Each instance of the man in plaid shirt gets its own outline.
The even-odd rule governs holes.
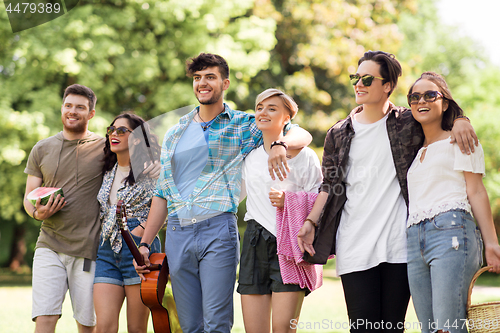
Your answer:
[[[165,246],[179,319],[183,332],[230,332],[233,324],[233,296],[239,253],[239,239],[236,215],[240,194],[242,161],[249,152],[262,144],[262,134],[256,127],[254,115],[233,110],[223,102],[224,91],[229,87],[229,69],[225,60],[218,55],[203,53],[187,62],[187,75],[193,78],[193,89],[200,105],[183,117],[165,136],[161,156],[162,170],[144,234],[139,248],[148,266],[149,245],[169,215]],[[274,142],[269,159],[269,170],[274,180],[275,174],[281,179],[286,176],[286,147],[299,148],[310,144],[311,136],[305,130],[290,126],[283,142]],[[146,266],[136,267],[139,273],[149,272]]]

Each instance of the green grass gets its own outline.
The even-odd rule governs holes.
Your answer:
[[[476,282],[476,285],[481,286],[500,287],[500,275],[494,273],[486,272],[482,274],[481,275]]]
[[[344,301],[342,287],[339,279],[334,277],[334,272],[331,268],[333,264],[329,264],[326,268],[323,286],[305,298],[298,326],[298,332],[307,332],[328,333],[335,332],[342,333],[349,331],[341,328],[346,326],[348,319]],[[7,285],[3,282],[0,288],[0,300],[2,300],[2,310],[0,310],[0,333],[14,333],[33,332],[35,326],[31,319],[31,286],[20,283]],[[498,283],[499,276],[488,276],[484,278],[480,276],[480,286],[474,290],[472,304],[500,300],[500,288],[484,287],[484,282],[494,284]],[[57,325],[56,333],[72,333],[76,331],[76,325],[72,315],[71,303],[68,295],[63,306],[63,314]],[[234,299],[235,311],[235,322],[232,332],[239,333],[244,332],[239,293],[235,293]],[[416,323],[417,319],[410,301],[406,321],[410,328],[412,323]],[[120,319],[120,333],[126,332],[126,326],[125,309],[123,309]],[[26,277],[21,279],[21,275],[11,275],[10,280],[26,283]],[[408,329],[407,333],[418,333],[419,329]],[[150,320],[149,332],[153,332]],[[0,281],[9,280],[4,277]]]

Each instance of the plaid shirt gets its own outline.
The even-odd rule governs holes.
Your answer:
[[[262,132],[256,127],[254,115],[239,111],[232,110],[228,105],[224,103],[224,111],[217,116],[209,128],[208,151],[208,161],[196,182],[195,188],[187,201],[183,200],[175,184],[172,172],[172,158],[177,144],[188,126],[198,111],[198,107],[180,119],[178,124],[168,131],[163,142],[161,154],[161,173],[157,183],[155,195],[167,200],[169,216],[184,207],[190,209],[194,205],[207,209],[219,211],[236,213],[238,206],[241,187],[241,169],[243,160],[249,152],[262,144]]]
[[[321,191],[329,193],[327,201],[324,207],[313,245],[316,251],[315,257],[310,257],[306,251],[303,259],[312,263],[325,264],[328,256],[335,253],[337,231],[344,204],[347,199],[344,178],[346,174],[351,141],[355,134],[352,123],[352,117],[363,109],[361,105],[353,110],[347,118],[340,121],[330,128],[325,139],[322,168],[323,172],[323,182],[321,186]],[[395,106],[391,103],[386,125],[396,172],[404,200],[408,206],[407,172],[423,143],[424,135],[421,126],[413,117],[409,108]]]

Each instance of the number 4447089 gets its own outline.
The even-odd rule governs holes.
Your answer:
[[[50,13],[54,12],[55,13],[59,13],[61,9],[60,3],[55,3],[54,5],[50,3],[45,3],[47,4],[41,3],[17,3],[13,9],[10,2],[6,8],[6,11],[9,13],[15,12],[20,13],[25,13],[28,11],[31,13]]]

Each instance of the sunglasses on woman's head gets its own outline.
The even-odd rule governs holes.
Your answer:
[[[418,93],[412,93],[407,96],[409,105],[416,104],[418,104],[421,98],[423,97],[425,102],[429,102],[428,103],[436,101],[439,97],[443,97],[443,95],[439,92],[430,90],[422,94]]]
[[[376,79],[385,80],[382,78],[373,76],[368,74],[361,76],[358,74],[350,74],[349,77],[350,77],[350,81],[352,85],[356,85],[359,82],[360,78],[364,86],[371,86],[372,83],[374,79]]]
[[[116,134],[119,135],[123,135],[127,132],[133,132],[127,128],[123,126],[121,127],[110,126],[108,127],[107,128],[107,134],[110,135],[114,132],[116,131]]]

